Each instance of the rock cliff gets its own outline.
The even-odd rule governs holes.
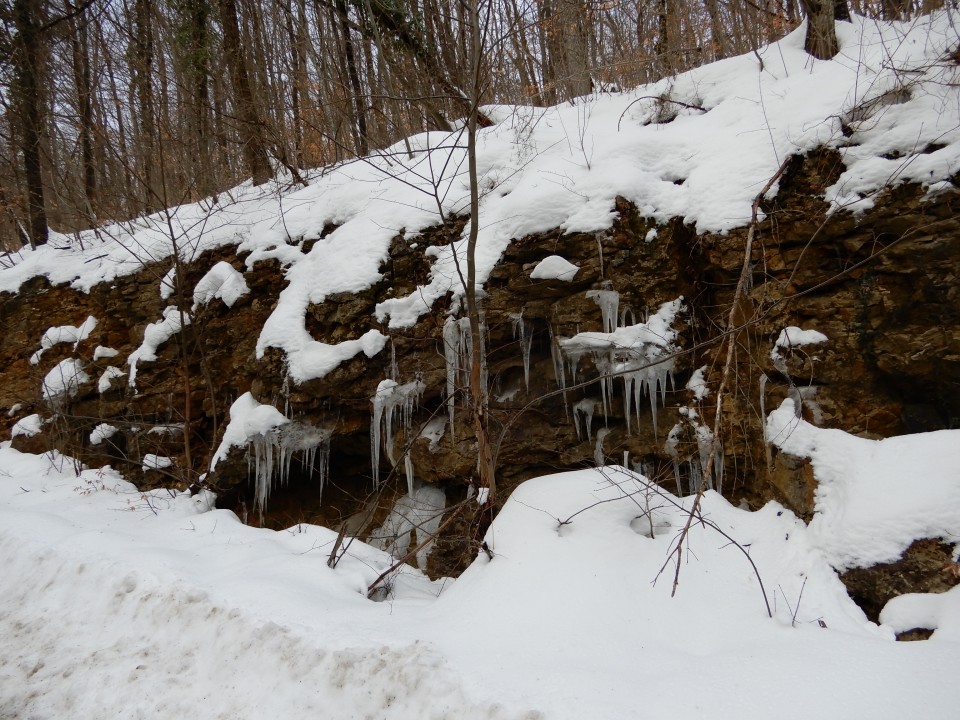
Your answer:
[[[380,326],[390,343],[371,358],[360,352],[325,376],[298,384],[288,377],[282,352],[272,348],[256,359],[256,338],[286,281],[276,260],[259,261],[248,271],[233,247],[223,247],[183,265],[166,301],[160,291],[169,267],[159,264],[82,292],[37,277],[0,302],[5,341],[0,349],[0,405],[7,431],[33,412],[48,420],[35,435],[15,430],[14,446],[37,451],[58,448],[93,464],[109,463],[144,485],[198,483],[222,438],[231,403],[244,392],[303,423],[329,430],[329,481],[321,503],[314,474],[294,461],[288,484],[273,490],[263,522],[279,528],[301,521],[337,524],[371,504],[371,403],[382,380],[421,381],[423,390],[406,431],[399,426],[379,460],[386,490],[377,518],[408,488],[402,459],[408,442],[415,481],[442,489],[449,505],[465,497],[477,460],[468,413],[460,406],[450,428],[444,334],[451,301],[442,298],[414,327],[399,331]],[[960,398],[959,230],[954,191],[931,195],[911,183],[882,191],[870,211],[828,214],[823,193],[843,167],[836,152],[824,149],[793,160],[758,230],[749,300],[739,307],[735,388],[723,405],[723,495],[754,507],[774,498],[804,517],[811,516],[815,482],[804,460],[778,454],[764,443],[760,418],[787,396],[799,397],[809,421],[872,438],[956,426]],[[485,346],[501,502],[518,483],[533,476],[596,462],[629,463],[686,492],[700,466],[699,418],[711,418],[719,367],[718,345],[741,262],[746,229],[702,235],[677,220],[658,226],[620,199],[613,229],[597,233],[546,232],[514,240],[485,284]],[[609,384],[606,417],[598,366],[589,356],[563,358],[562,339],[605,328],[598,290],[616,293],[616,325],[633,325],[649,318],[662,304],[684,298],[673,324],[672,378],[653,411],[645,398],[627,428],[622,377]],[[430,268],[422,250],[398,234],[379,282],[364,292],[331,296],[307,309],[307,328],[314,338],[330,344],[357,337],[369,327],[378,301],[407,294],[425,281]],[[255,520],[246,448],[235,448],[202,480],[218,491],[220,502]],[[127,360],[169,304],[184,309],[189,323],[156,348],[156,360],[138,362],[135,388],[115,374],[130,371]],[[228,306],[219,298],[191,310],[192,288],[221,260],[241,273],[250,291]],[[54,403],[43,398],[44,378],[68,357],[83,361],[86,380]],[[98,323],[80,342],[54,342],[36,359],[46,328],[81,325],[91,315]],[[553,254],[580,266],[572,279],[531,279],[536,263]],[[827,337],[817,345],[775,344],[786,327],[814,329]],[[462,217],[420,235],[416,243],[441,245],[460,235]],[[457,541],[441,569],[456,569],[473,550]],[[704,368],[706,395],[685,387],[698,368]],[[103,423],[117,430],[94,445],[90,434]],[[166,468],[144,460],[148,455],[172,459]]]

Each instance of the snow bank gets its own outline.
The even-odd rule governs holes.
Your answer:
[[[678,593],[671,599],[673,564],[655,581],[685,520],[686,503],[618,467],[541,477],[520,486],[484,537],[493,559],[483,553],[460,579],[431,582],[410,567],[388,582],[388,602],[367,601],[366,588],[393,561],[388,554],[355,540],[334,570],[326,564],[337,533],[305,524],[279,532],[246,527],[230,511],[214,510],[209,493],[139,492],[108,468],[74,475],[60,457],[23,455],[0,443],[0,536],[5,578],[0,587],[0,706],[15,716],[99,718],[109,715],[177,720],[187,715],[209,718],[339,717],[561,720],[611,720],[645,714],[689,720],[705,716],[759,720],[773,712],[786,719],[905,716],[920,704],[933,717],[950,717],[960,698],[953,676],[960,645],[944,636],[942,643],[891,643],[892,631],[868,624],[822,556],[802,522],[775,503],[753,513],[735,509],[713,492],[704,496],[703,517],[743,545],[756,565],[775,619],[769,619],[757,575],[742,552],[716,530],[696,522],[680,568]],[[817,689],[801,703],[783,703],[795,693],[798,676]]]
[[[942,538],[955,543],[960,535],[960,430],[948,430],[874,440],[859,438],[835,429],[821,429],[797,417],[794,401],[786,398],[780,407],[768,416],[766,427],[767,439],[781,450],[797,457],[810,458],[818,484],[815,497],[815,516],[810,525],[810,533],[814,543],[831,565],[839,570],[895,561],[916,538]]]

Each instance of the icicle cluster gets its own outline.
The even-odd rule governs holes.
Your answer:
[[[380,482],[379,471],[381,446],[386,448],[387,456],[391,464],[396,464],[393,451],[393,442],[395,427],[399,423],[406,439],[412,438],[411,425],[413,414],[425,389],[425,385],[419,376],[413,381],[402,385],[391,379],[382,380],[371,400],[372,406],[371,435],[371,454],[372,472],[375,485],[379,487]],[[404,457],[405,469],[407,473],[408,486],[412,489],[413,481],[413,467],[408,453]]]
[[[639,424],[641,399],[644,394],[648,396],[653,426],[656,434],[658,397],[664,403],[668,380],[673,385],[672,371],[674,364],[671,354],[676,333],[671,326],[682,306],[683,298],[662,305],[658,312],[642,323],[617,327],[619,296],[616,291],[607,288],[588,292],[587,297],[593,298],[600,307],[605,331],[580,333],[572,338],[558,340],[559,352],[554,357],[558,379],[565,386],[564,359],[568,365],[575,384],[580,360],[585,357],[591,359],[600,376],[601,402],[605,420],[609,415],[614,394],[614,377],[622,377],[624,385],[624,410],[627,432],[631,432],[632,419],[635,412]],[[574,420],[580,437],[579,422],[583,411],[578,403],[574,408]],[[627,310],[619,318],[622,323],[627,317]]]
[[[681,421],[672,428],[665,443],[664,450],[672,458],[674,474],[679,494],[697,492],[704,478],[713,440],[713,433],[705,424],[701,423],[697,411],[691,408],[680,408]],[[714,458],[713,471],[709,488],[721,493],[723,477],[723,458],[722,445],[718,441]],[[682,450],[682,445],[696,442],[696,452],[686,453]],[[687,477],[687,488],[683,489],[682,474],[685,469]]]
[[[472,355],[472,343],[469,318],[455,319],[450,315],[444,325],[443,334],[447,384],[446,391],[451,437],[455,437],[454,429],[456,393],[457,386],[468,387]],[[487,378],[486,355],[484,344],[486,329],[484,316],[481,312],[480,323],[481,390],[486,396],[487,390]]]
[[[253,477],[255,486],[255,507],[261,519],[277,475],[282,485],[286,485],[289,479],[291,464],[294,454],[299,454],[301,463],[311,478],[318,475],[319,493],[321,497],[328,473],[331,431],[300,422],[291,421],[266,432],[253,435],[248,442],[248,473]],[[252,458],[249,452],[250,447],[253,451]]]

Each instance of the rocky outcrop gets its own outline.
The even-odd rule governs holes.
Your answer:
[[[381,453],[386,494],[371,505],[371,400],[381,380],[393,376],[401,383],[419,379],[425,387],[410,428],[432,428],[429,438],[397,433],[395,458],[409,445],[416,479],[443,488],[450,504],[465,498],[477,462],[473,436],[462,407],[453,429],[430,421],[448,414],[443,333],[450,300],[442,300],[412,328],[391,332],[387,348],[370,358],[360,353],[325,376],[297,385],[288,379],[280,350],[256,359],[256,340],[284,285],[283,270],[274,260],[249,268],[228,248],[205,254],[182,269],[179,293],[161,300],[159,283],[169,268],[157,265],[83,293],[36,278],[14,295],[0,296],[5,341],[0,349],[0,409],[6,429],[33,412],[52,419],[37,436],[17,435],[15,446],[34,450],[57,447],[92,463],[110,463],[144,485],[198,483],[222,437],[231,402],[246,391],[291,417],[331,431],[329,479],[322,502],[309,472],[294,463],[289,485],[273,492],[264,522],[277,527],[305,521],[335,525],[363,510],[375,522],[406,487],[402,467],[392,474],[387,453]],[[787,396],[800,397],[809,422],[876,437],[956,426],[960,375],[960,223],[955,192],[928,197],[921,186],[908,185],[884,191],[862,216],[828,212],[821,195],[842,169],[838,154],[826,149],[793,161],[758,230],[749,300],[739,306],[735,387],[722,406],[723,494],[754,507],[775,498],[808,519],[813,510],[814,477],[803,461],[779,455],[764,444],[760,418]],[[570,415],[575,402],[597,400],[593,429],[607,429],[599,451],[609,462],[633,462],[668,485],[686,487],[699,459],[696,418],[713,418],[721,336],[742,258],[746,228],[723,235],[698,235],[679,219],[657,228],[626,201],[617,201],[618,219],[609,232],[564,234],[560,230],[517,239],[509,246],[485,287],[486,349],[500,497],[531,476],[594,463],[597,432],[579,434]],[[602,329],[601,310],[588,291],[615,289],[626,324],[640,322],[664,303],[683,296],[685,309],[677,321],[673,381],[654,422],[649,409],[627,431],[620,379],[604,420],[596,368],[585,358],[565,391],[559,386],[554,356],[557,338]],[[462,219],[419,236],[417,247],[398,235],[378,284],[360,293],[332,296],[308,309],[306,325],[313,337],[328,344],[356,338],[371,327],[377,302],[411,293],[431,270],[422,245],[447,243],[463,229]],[[111,366],[127,372],[127,359],[170,303],[189,309],[192,288],[208,269],[223,259],[242,273],[251,291],[229,308],[218,299],[190,314],[190,324],[159,347],[156,361],[139,363],[135,389],[118,377],[101,393],[97,382]],[[239,513],[253,512],[247,462],[243,448],[232,451],[205,480]],[[436,555],[444,558],[438,570],[453,571],[475,552],[478,519],[464,513],[450,527]],[[63,358],[80,358],[90,379],[55,408],[42,399],[42,380]],[[78,344],[54,344],[35,365],[29,362],[46,327],[80,324],[89,315],[99,320],[93,334]],[[556,253],[581,267],[570,281],[530,279],[535,263]],[[781,330],[789,326],[816,329],[829,338],[821,345],[771,350]],[[710,394],[701,399],[684,387],[694,370],[703,367]],[[99,444],[91,444],[90,433],[103,422],[118,430]],[[143,469],[148,453],[173,459],[168,468]],[[517,322],[529,347],[528,374]],[[115,356],[94,355],[98,345],[117,351]]]

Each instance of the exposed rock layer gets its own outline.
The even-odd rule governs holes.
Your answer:
[[[272,496],[266,522],[283,527],[302,520],[336,524],[366,505],[370,484],[370,400],[379,382],[390,375],[393,352],[401,383],[420,376],[426,387],[413,427],[446,413],[443,332],[449,301],[442,301],[414,327],[390,334],[393,344],[369,360],[361,354],[320,379],[297,385],[287,381],[279,350],[255,359],[256,337],[284,285],[282,268],[271,261],[243,273],[251,291],[229,309],[218,300],[197,311],[190,326],[159,348],[157,362],[140,363],[135,394],[122,377],[101,395],[96,380],[111,365],[127,370],[126,359],[169,301],[187,309],[195,282],[220,259],[243,271],[243,258],[222,250],[204,255],[186,267],[177,295],[161,301],[158,284],[168,267],[150,267],[85,294],[37,278],[0,302],[5,343],[0,348],[0,409],[7,427],[33,411],[54,419],[39,436],[15,438],[16,446],[37,451],[57,446],[92,463],[111,463],[144,485],[197,482],[219,441],[231,401],[248,390],[259,400],[307,422],[332,429],[331,479],[321,507],[305,472]],[[923,187],[903,186],[880,194],[873,209],[858,218],[841,211],[829,216],[821,192],[838,177],[842,162],[833,150],[794,159],[759,227],[749,300],[739,306],[735,387],[723,406],[724,495],[752,506],[776,498],[807,519],[813,511],[815,482],[807,464],[766,449],[759,418],[791,393],[802,397],[807,420],[874,438],[957,426],[960,403],[960,223],[955,192],[927,198]],[[681,320],[675,375],[680,389],[695,368],[706,365],[711,394],[700,402],[683,389],[669,391],[655,428],[649,416],[629,435],[624,424],[621,380],[614,380],[617,397],[605,422],[598,408],[593,428],[609,427],[602,449],[609,462],[622,462],[624,452],[674,490],[673,462],[663,443],[687,406],[712,419],[722,354],[718,343],[741,264],[746,228],[724,235],[697,235],[679,219],[657,228],[626,202],[618,202],[619,218],[610,232],[565,234],[557,231],[521,238],[510,245],[486,285],[487,349],[501,502],[517,484],[529,477],[594,462],[595,441],[578,438],[569,416],[571,402],[601,395],[597,383],[558,393],[550,339],[601,328],[601,311],[585,293],[608,281],[636,321],[682,294],[688,310]],[[306,324],[313,337],[329,344],[358,337],[375,324],[374,307],[381,299],[406,295],[429,276],[423,245],[449,242],[463,227],[462,220],[419,236],[416,243],[398,235],[379,284],[355,295],[332,296],[308,309]],[[459,409],[460,422],[436,444],[423,437],[412,442],[411,454],[418,481],[439,484],[452,502],[463,498],[477,459],[467,411]],[[91,379],[57,416],[40,400],[41,379],[58,361],[71,356],[83,359]],[[236,450],[208,479],[226,503],[242,512],[251,507],[244,451]],[[464,512],[435,553],[435,572],[456,571],[476,550],[477,525]],[[78,346],[56,345],[35,366],[28,363],[46,327],[79,324],[90,314],[100,320],[95,332]],[[828,343],[784,351],[784,363],[775,365],[769,351],[782,328],[789,326],[817,329],[829,338]],[[537,261],[555,253],[581,266],[572,282],[529,279]],[[532,336],[529,390],[525,386],[522,354],[513,321],[521,312]],[[99,446],[89,444],[90,431],[103,421],[121,430]],[[164,471],[140,469],[147,452],[174,458],[174,465]],[[401,469],[387,480],[388,497],[407,488]],[[681,433],[680,458],[696,456],[696,442]],[[91,361],[97,344],[118,350],[116,358]],[[577,380],[595,380],[596,370],[584,360]],[[398,433],[396,458],[412,439]]]

